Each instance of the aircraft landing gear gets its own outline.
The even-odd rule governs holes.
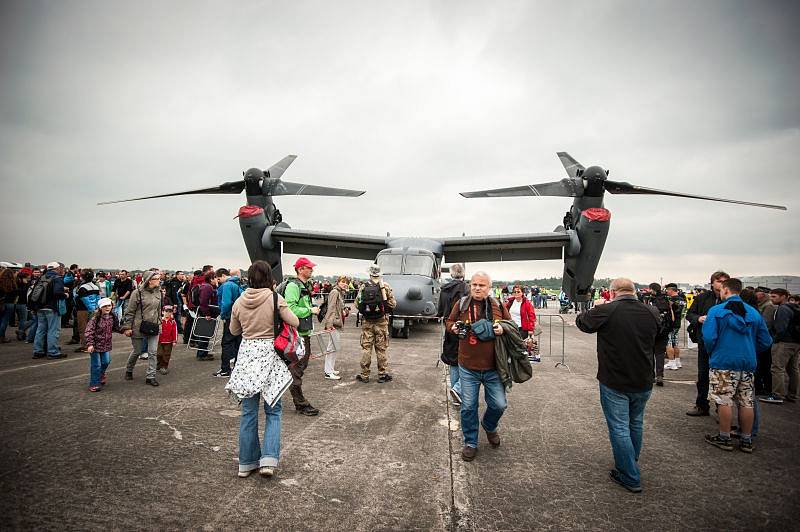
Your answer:
[[[401,338],[408,339],[410,332],[410,324],[408,320],[402,320],[403,324],[402,327],[396,327],[394,320],[390,324],[390,334],[392,338]]]

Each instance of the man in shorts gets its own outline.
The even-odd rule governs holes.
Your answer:
[[[720,291],[722,302],[709,310],[702,328],[703,341],[709,355],[709,399],[717,405],[719,418],[719,434],[705,436],[706,442],[726,451],[732,451],[734,447],[730,435],[734,400],[739,410],[740,432],[740,450],[747,453],[753,453],[752,434],[754,415],[754,394],[753,377],[756,366],[756,353],[769,347],[772,340],[764,320],[756,309],[744,303],[739,295],[742,289],[742,282],[734,277],[723,281]]]

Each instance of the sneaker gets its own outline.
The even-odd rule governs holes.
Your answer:
[[[369,381],[369,376],[363,376],[360,374],[359,374],[355,376],[356,380],[361,382],[364,383],[368,383]]]
[[[250,476],[255,470],[250,470],[246,471],[238,471],[238,475],[237,473],[238,478],[246,478]]]
[[[656,377],[655,384],[657,386],[662,387],[664,386],[664,382],[663,377]]]
[[[159,386],[159,384],[154,378],[152,379],[146,379],[146,384],[151,386],[155,387]]]
[[[268,478],[274,476],[274,472],[273,468],[267,467],[260,467],[259,470],[259,475],[265,478]]]
[[[99,392],[103,389],[99,386],[90,386],[89,389],[90,392]]]
[[[462,401],[459,393],[452,388],[450,388],[449,391],[450,396],[452,400],[455,405],[461,405]]]
[[[212,376],[220,378],[228,378],[231,376],[231,372],[227,371],[220,370],[212,374]]]
[[[161,375],[165,375],[169,373],[169,370],[166,368],[160,368],[157,370]]]
[[[642,492],[641,486],[633,486],[628,484],[624,482],[620,476],[620,473],[615,469],[609,471],[609,475],[610,479],[627,490],[633,493],[638,493]]]
[[[682,368],[682,363],[681,365],[680,359],[674,359],[675,363],[676,369],[678,369]]]
[[[674,361],[667,361],[669,362],[665,363],[664,368],[666,370],[677,370],[677,366],[675,365]]]
[[[141,353],[139,357],[140,360],[146,360],[149,358],[149,354],[147,353]]]
[[[107,383],[107,374],[105,373],[101,373],[100,380],[101,385],[105,386]]]
[[[61,354],[53,355],[48,355],[47,358],[52,360],[59,359],[67,358],[67,354],[63,353],[59,353]]]
[[[777,404],[781,404],[785,401],[783,399],[779,394],[772,393],[764,397],[759,397],[758,400],[767,403]]]
[[[202,361],[212,361],[215,359],[213,355],[209,354],[208,355],[197,357],[197,360]]]
[[[752,440],[740,440],[739,445],[740,452],[741,451],[750,454],[754,451],[754,446]]]
[[[334,373],[326,373],[324,378],[326,379],[333,380],[340,380],[341,378],[340,376]]]
[[[34,359],[38,359],[45,358],[46,356],[46,354],[42,353],[34,353],[32,357]]]
[[[706,443],[708,443],[726,451],[733,451],[734,447],[732,442],[730,438],[723,438],[718,434],[714,435],[706,435],[705,438]]]
[[[694,417],[709,416],[709,410],[707,409],[702,409],[698,406],[694,406],[690,410],[686,412],[686,415]]]
[[[338,376],[339,374],[340,376],[340,371],[336,370],[335,369],[332,373]]]
[[[383,383],[388,382],[393,380],[393,376],[387,373],[388,374],[381,375],[378,377],[377,382],[379,383]]]

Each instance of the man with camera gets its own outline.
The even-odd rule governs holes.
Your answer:
[[[456,301],[447,319],[447,328],[459,337],[458,363],[461,387],[461,426],[464,437],[464,446],[461,453],[463,461],[472,461],[477,454],[478,440],[478,401],[481,383],[484,387],[487,407],[480,424],[483,428],[492,447],[500,447],[500,437],[497,431],[499,422],[507,406],[506,393],[495,366],[495,337],[504,334],[497,320],[511,320],[508,310],[495,299],[489,296],[492,284],[489,275],[484,272],[476,272],[471,278],[469,295]]]

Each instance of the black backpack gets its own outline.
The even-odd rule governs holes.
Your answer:
[[[359,312],[367,319],[379,319],[385,316],[386,312],[385,306],[385,302],[382,297],[380,285],[370,280],[365,283],[361,295],[361,299],[358,305]]]
[[[319,308],[319,312],[317,316],[318,320],[321,322],[323,321],[327,312],[328,308],[328,299],[326,298]]]
[[[671,304],[663,295],[659,294],[651,299],[650,298],[650,303],[658,312],[661,320],[661,324],[657,333],[657,337],[663,337],[668,335],[673,330],[675,322]]]
[[[28,296],[28,304],[31,309],[38,310],[42,308],[46,305],[48,292],[53,278],[46,278],[42,277],[32,287]]]
[[[793,317],[789,324],[788,331],[794,342],[800,343],[800,306],[794,304],[789,306],[793,313]]]
[[[196,285],[191,288],[189,301],[194,308],[200,307],[200,285]]]

